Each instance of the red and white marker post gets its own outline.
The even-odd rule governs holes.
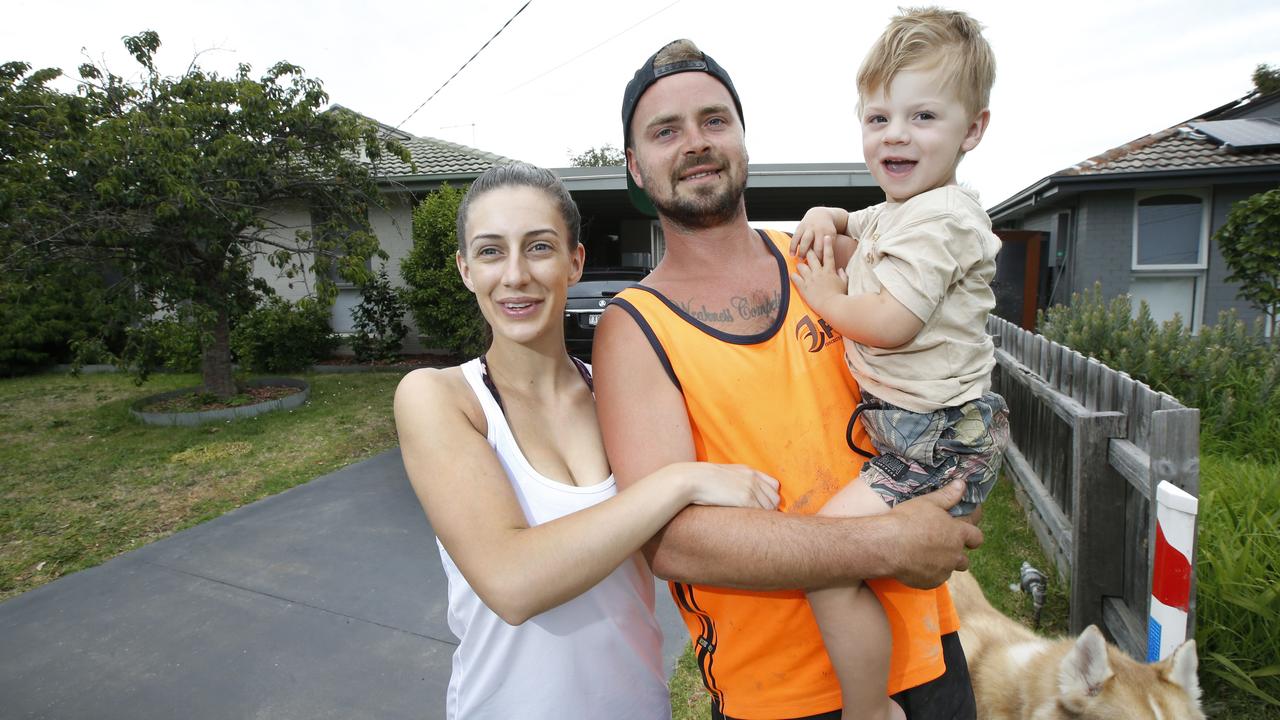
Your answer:
[[[1154,662],[1167,658],[1186,638],[1189,621],[1190,594],[1194,569],[1192,563],[1198,507],[1198,499],[1165,480],[1158,484],[1156,495],[1157,508],[1156,513],[1155,546],[1149,616],[1147,661]]]

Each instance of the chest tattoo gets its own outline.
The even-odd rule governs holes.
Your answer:
[[[746,296],[734,296],[725,301],[710,304],[689,300],[676,301],[681,310],[697,320],[722,330],[744,334],[758,332],[767,328],[773,323],[781,305],[781,291],[775,291],[771,294],[766,292],[756,292]]]

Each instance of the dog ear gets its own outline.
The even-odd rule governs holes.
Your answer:
[[[1072,712],[1081,712],[1089,699],[1098,695],[1107,681],[1114,676],[1107,656],[1106,643],[1099,629],[1091,624],[1079,637],[1070,651],[1063,657],[1059,667],[1059,688],[1063,704]]]
[[[1171,656],[1160,663],[1161,674],[1172,682],[1182,687],[1193,701],[1198,705],[1201,695],[1201,691],[1198,681],[1197,671],[1198,667],[1198,659],[1195,640],[1186,641],[1176,648]]]

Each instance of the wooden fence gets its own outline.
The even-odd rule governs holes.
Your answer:
[[[1146,659],[1148,609],[1154,544],[1156,485],[1165,480],[1198,497],[1199,410],[1182,407],[1176,400],[1073,350],[991,315],[987,330],[997,341],[997,366],[993,372],[993,390],[1004,396],[1010,408],[1011,441],[1004,465],[1043,548],[1055,563],[1059,577],[1070,582],[1070,630],[1076,634],[1092,623],[1103,627],[1125,651],[1137,658]],[[1194,637],[1195,589],[1193,577],[1187,637]]]

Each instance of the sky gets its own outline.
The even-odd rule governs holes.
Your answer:
[[[0,63],[18,59],[37,67],[75,68],[87,60],[103,62],[118,76],[137,76],[137,66],[124,50],[121,37],[152,28],[162,40],[157,66],[166,73],[182,73],[194,59],[205,69],[229,72],[246,62],[259,74],[283,59],[323,81],[332,101],[411,132],[550,167],[566,167],[572,154],[607,143],[621,145],[620,106],[623,87],[646,57],[672,39],[689,37],[730,72],[741,98],[752,163],[862,162],[853,78],[866,50],[898,8],[898,2],[802,0],[775,2],[708,0],[533,0],[477,57],[424,106],[418,108],[521,8],[526,0],[475,0],[357,3],[330,0],[259,2],[76,2],[9,0],[0,33]],[[988,208],[1060,169],[1238,98],[1250,90],[1252,70],[1261,62],[1280,67],[1280,2],[1223,0],[1214,3],[1093,0],[1052,3],[958,0],[943,5],[968,12],[984,24],[998,64],[987,137],[960,165],[958,181],[977,190]]]

